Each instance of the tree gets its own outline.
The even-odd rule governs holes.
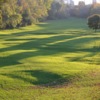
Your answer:
[[[32,21],[30,22],[35,23],[36,21],[40,21],[45,19],[48,15],[48,11],[50,8],[52,0],[19,0],[18,5],[19,3],[19,5],[22,9],[21,8],[21,13],[23,17],[23,23],[25,20],[25,24],[24,22],[25,26],[26,24],[28,25],[30,24],[26,22]]]
[[[67,4],[65,4],[63,0],[54,0],[52,3],[50,11],[49,9],[49,14],[48,19],[55,19],[68,18],[69,16],[69,9]]]
[[[100,15],[93,15],[89,17],[88,20],[88,24],[89,28],[93,28],[91,29],[95,30],[95,33],[97,29],[100,29]]]
[[[85,5],[85,2],[84,1],[80,1],[77,6],[76,4],[70,11],[71,16],[75,17],[86,18],[90,15],[90,11],[91,5]]]
[[[22,16],[20,14],[17,14],[10,16],[8,20],[7,21],[7,27],[10,28],[15,28],[19,26],[20,26],[22,20]]]
[[[2,18],[2,27],[3,29],[8,28],[13,28],[17,27],[17,24],[18,26],[21,22],[22,18],[20,13],[19,12],[19,7],[17,3],[17,0],[9,0],[9,2],[5,1],[7,2],[2,3],[1,9],[2,15],[1,14]],[[13,2],[13,3],[12,4],[12,2]]]
[[[28,8],[25,10],[24,11],[22,15],[23,19],[22,20],[22,26],[31,25],[33,22],[34,24],[34,19],[29,8]]]
[[[0,0],[0,6],[4,3],[8,1],[9,0]]]
[[[30,25],[37,22],[42,21],[43,21],[47,18],[48,14],[48,10],[50,10],[51,6],[51,2],[54,0],[0,0],[0,28],[6,29],[7,28],[14,28],[18,26],[23,26]]]
[[[96,14],[100,14],[100,4],[94,4],[93,6],[92,4],[90,11],[90,15]]]

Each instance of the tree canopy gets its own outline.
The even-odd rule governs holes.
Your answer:
[[[73,4],[65,3],[64,0],[0,0],[0,27],[1,29],[14,28],[24,26],[30,25],[34,23],[34,24],[38,22],[44,21],[50,19],[48,20],[55,19],[65,19],[71,17],[86,18],[91,15],[96,14],[100,14],[100,4],[86,5],[84,1],[80,1],[78,5],[74,5],[74,2],[71,3]]]
[[[91,28],[95,30],[95,33],[97,29],[100,29],[100,15],[96,15],[98,14],[94,15],[93,15],[88,18],[88,24],[89,28]]]
[[[16,28],[18,26],[23,26],[30,25],[39,21],[41,21],[45,19],[48,15],[48,10],[50,9],[51,1],[53,0],[9,0],[9,3],[8,0],[1,0],[0,3],[0,28]]]

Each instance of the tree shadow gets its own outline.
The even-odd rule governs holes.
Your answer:
[[[78,57],[65,57],[68,61],[72,61],[72,62],[83,62],[84,63],[84,62],[90,64],[100,65],[100,57],[97,57],[97,59],[96,58],[92,58],[94,56],[97,54],[97,52],[93,52],[89,54],[87,54],[83,56],[78,56]],[[98,51],[98,54],[100,50],[100,47]],[[91,59],[90,59],[91,58]]]
[[[97,47],[93,48],[95,47],[89,48],[81,48],[82,45],[91,41],[97,40],[97,39],[99,40],[100,38],[99,37],[93,38],[95,37],[82,38],[82,36],[74,35],[62,35],[58,36],[54,36],[49,38],[43,39],[37,39],[31,40],[31,39],[24,43],[17,45],[5,48],[0,49],[0,52],[3,52],[17,50],[27,50],[24,52],[22,52],[10,55],[6,57],[0,57],[0,67],[8,66],[13,65],[21,64],[20,61],[20,60],[31,57],[42,56],[46,56],[60,53],[64,52],[67,53],[78,52],[76,53],[81,52],[91,52],[92,57],[93,56],[95,51],[96,52],[99,53],[100,49],[100,48]],[[84,56],[82,57],[78,57],[77,59],[77,57],[69,59],[71,61],[81,61],[82,58],[84,58]],[[36,49],[36,51],[33,50]],[[62,41],[65,40],[64,42]],[[53,44],[50,44],[51,43]],[[87,56],[88,58],[88,55]]]
[[[22,71],[9,74],[2,74],[2,75],[15,79],[22,81],[24,81],[26,83],[27,82],[33,85],[36,85],[46,87],[51,87],[61,85],[65,83],[67,84],[70,83],[72,78],[75,77],[75,76],[67,74],[63,75],[60,75],[56,73],[46,71],[40,70],[22,70]],[[25,73],[23,74],[28,76],[27,77],[25,76],[20,75],[22,74]],[[31,79],[30,77],[31,75]],[[35,81],[34,79],[35,77]]]
[[[25,43],[21,43],[16,45],[16,43],[14,46],[10,46],[6,48],[2,48],[1,47],[0,52],[3,52],[13,50],[21,50],[19,49],[24,50],[29,50],[33,48],[41,48],[41,46],[43,46],[44,44],[44,46],[49,43],[52,43],[57,41],[61,41],[67,39],[71,39],[79,36],[80,37],[78,34],[72,34],[74,35],[68,34],[60,34],[62,35],[58,35],[45,38],[40,39],[39,37],[39,39],[35,38],[23,39],[22,37],[21,39],[19,38],[18,37],[13,39],[14,38],[4,40],[9,42],[3,44],[14,44],[14,41],[27,41]],[[24,33],[19,33],[22,34]],[[27,34],[29,34],[28,32]]]
[[[18,29],[24,31],[22,32],[15,33],[9,34],[4,34],[6,35],[0,34],[0,36],[8,36],[12,38],[20,36],[33,35],[55,35],[53,34],[57,35],[55,34],[61,34],[61,32],[63,32],[65,30],[69,30],[71,34],[71,32],[77,33],[78,32],[77,29],[86,30],[87,27],[86,26],[84,27],[83,23],[82,25],[78,24],[77,25],[73,24],[73,19],[72,21],[70,20],[59,20],[55,21],[48,21],[44,23],[40,23],[36,25],[41,28],[34,30],[34,26],[33,25],[33,29],[29,27],[28,26],[29,29],[26,28],[28,27],[24,28],[20,28]],[[74,24],[76,22],[77,24],[77,19],[76,21],[74,20],[75,21]]]
[[[81,48],[83,44],[97,40],[100,40],[100,37],[84,37],[86,34],[84,30],[83,25],[82,27],[76,24],[77,25],[72,25],[70,26],[71,23],[70,22],[68,27],[68,24],[66,29],[65,25],[66,25],[65,23],[63,29],[62,27],[64,22],[62,23],[60,23],[60,21],[58,26],[54,26],[58,24],[56,23],[38,24],[42,29],[34,31],[27,31],[23,32],[13,33],[9,35],[1,35],[1,37],[3,36],[5,42],[1,44],[8,45],[8,47],[0,49],[0,53],[9,51],[20,50],[25,50],[25,52],[15,53],[17,54],[12,54],[8,56],[4,57],[0,57],[0,67],[8,66],[13,65],[21,64],[20,61],[21,60],[30,57],[42,56],[46,56],[56,54],[58,54],[63,52],[67,53],[84,52],[90,52],[93,57],[94,53],[95,52],[99,53],[100,48],[96,47],[86,48]],[[79,60],[83,58],[86,56],[81,56],[83,57],[76,58],[78,57],[69,59],[71,61],[81,61]],[[50,37],[42,38],[37,38],[38,36],[44,36],[46,35]],[[64,30],[67,30],[66,33],[63,33]],[[28,38],[24,38],[24,36],[29,36]],[[83,31],[78,30],[80,29],[83,30]],[[36,38],[32,36],[34,36],[35,34]],[[19,41],[23,42],[21,44]],[[33,50],[36,49],[36,51]],[[92,34],[87,34],[90,35]],[[15,43],[18,42],[19,42],[19,43]],[[89,56],[91,55],[86,55]]]

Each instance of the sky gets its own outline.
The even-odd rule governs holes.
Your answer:
[[[92,4],[92,0],[73,0],[75,4],[76,5],[77,5],[79,1],[85,1],[86,4]],[[100,3],[100,0],[97,0],[98,3]]]
[[[86,4],[91,4],[92,2],[92,0],[73,0],[75,3],[75,5],[78,4],[79,1],[85,1]]]

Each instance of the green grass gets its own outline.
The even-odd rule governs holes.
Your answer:
[[[95,33],[91,30],[87,28],[86,21],[86,19],[76,19],[72,18],[72,19],[56,21],[50,21],[36,25],[25,27],[18,29],[8,30],[4,30],[0,31],[0,100],[100,100],[100,32]]]

